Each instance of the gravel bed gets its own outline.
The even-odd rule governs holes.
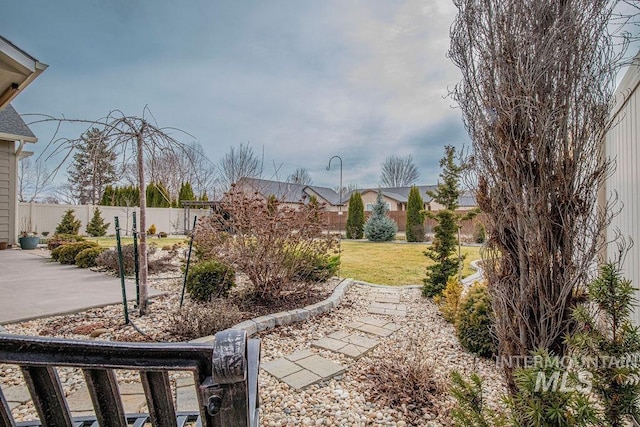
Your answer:
[[[457,370],[467,375],[475,371],[484,378],[489,404],[497,407],[499,396],[505,391],[501,374],[493,361],[477,358],[463,350],[458,343],[452,326],[442,319],[436,306],[421,296],[419,288],[401,288],[401,301],[409,307],[407,316],[392,319],[403,327],[389,337],[378,339],[382,342],[371,352],[357,361],[330,351],[314,349],[318,354],[348,368],[345,374],[312,386],[299,392],[260,370],[261,426],[297,426],[304,425],[347,426],[397,426],[420,425],[431,426],[450,425],[448,412],[454,401],[444,390],[437,398],[437,410],[421,412],[404,405],[393,408],[380,401],[369,373],[371,368],[384,360],[396,360],[409,344],[429,363],[436,381],[446,387],[450,370]],[[178,305],[181,280],[174,278],[155,278],[150,280],[150,285],[170,294],[153,299],[149,315],[140,318],[131,306],[131,318],[138,328],[149,336],[144,337],[131,327],[123,327],[122,307],[118,305],[89,310],[77,314],[37,320],[3,326],[9,334],[40,335],[44,329],[47,335],[78,339],[87,339],[87,330],[100,329],[103,333],[95,339],[141,341],[170,341],[172,337],[164,332],[169,313]],[[366,317],[371,295],[379,290],[374,287],[356,284],[351,287],[342,303],[330,312],[303,322],[279,327],[257,334],[262,341],[262,361],[266,362],[309,347],[311,341],[324,337],[359,317]],[[63,368],[59,370],[65,394],[69,395],[85,384],[81,374],[78,370]],[[15,366],[0,365],[0,383],[4,387],[24,383],[19,371]],[[35,412],[32,403],[14,409],[17,421],[34,418]],[[139,382],[136,372],[118,371],[118,380],[122,382]],[[77,334],[79,324],[91,325]],[[186,374],[171,375],[173,380]]]

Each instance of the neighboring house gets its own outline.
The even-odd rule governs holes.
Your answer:
[[[24,143],[34,143],[38,140],[9,103],[41,73],[46,69],[47,65],[41,63],[17,47],[7,40],[0,36],[0,242],[6,242],[10,245],[15,245],[18,233],[17,202],[17,167],[19,158],[24,154]]]
[[[371,211],[376,201],[378,191],[381,190],[385,201],[390,211],[407,211],[408,198],[411,187],[395,187],[393,188],[381,188],[357,190],[361,193],[365,211]],[[424,209],[430,211],[437,211],[442,209],[442,206],[433,200],[427,193],[429,191],[435,191],[438,185],[424,185],[417,186],[424,201]],[[460,197],[458,202],[459,206],[457,210],[470,210],[477,207],[475,199],[470,193],[465,193]]]
[[[235,186],[237,190],[250,194],[257,193],[266,200],[273,195],[282,203],[294,207],[308,203],[311,196],[314,196],[320,204],[325,204],[325,209],[329,211],[339,211],[340,199],[338,193],[330,188],[323,187],[260,179],[243,177],[239,179]]]
[[[620,203],[617,207],[623,206],[621,212],[614,217],[612,222],[606,231],[606,241],[610,242],[618,232],[629,241],[629,236],[635,244],[628,253],[624,265],[624,274],[626,278],[632,281],[632,285],[636,288],[640,286],[640,223],[638,219],[640,215],[640,66],[640,51],[630,66],[616,91],[615,98],[616,103],[612,113],[614,123],[606,138],[606,157],[615,161],[616,169],[607,179],[605,188],[601,193],[600,206],[605,207],[607,198],[616,193]],[[611,261],[617,258],[617,248],[615,244],[608,244],[607,255]],[[636,309],[633,315],[636,325],[640,325],[640,310]],[[640,299],[640,292],[636,291],[635,299]]]
[[[308,202],[310,196],[315,196],[318,201],[325,204],[325,209],[329,211],[339,211],[340,199],[338,193],[330,188],[251,178],[241,178],[235,187],[245,192],[256,193],[266,199],[272,195],[282,202],[294,207]],[[407,211],[408,197],[411,187],[396,187],[394,188],[381,188],[390,211]],[[424,210],[439,210],[443,208],[427,195],[427,191],[435,190],[438,186],[432,185],[418,186],[421,195],[425,201]],[[370,211],[377,198],[378,188],[356,190],[361,194],[365,211]],[[462,195],[459,201],[459,210],[468,210],[476,207],[475,198],[469,195]],[[353,192],[343,196],[342,203],[342,211],[347,211],[349,199]]]

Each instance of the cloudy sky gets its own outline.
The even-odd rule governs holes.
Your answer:
[[[0,21],[3,36],[50,67],[12,103],[20,113],[41,113],[70,118],[97,119],[118,108],[128,115],[141,115],[147,105],[160,126],[179,128],[194,136],[176,135],[184,142],[198,141],[214,163],[232,147],[248,141],[257,153],[265,152],[265,178],[273,178],[276,168],[281,179],[299,167],[308,169],[315,185],[336,186],[338,182],[337,162],[327,171],[328,159],[337,154],[344,160],[344,182],[364,187],[377,185],[382,161],[389,155],[412,155],[420,173],[420,184],[435,184],[439,173],[438,162],[445,144],[461,147],[469,141],[452,98],[444,98],[459,79],[459,72],[445,56],[449,43],[448,32],[456,11],[450,0],[331,0],[313,1],[193,0],[185,3],[168,0],[51,1],[21,0],[4,3]],[[53,129],[43,125],[33,125],[41,149],[51,139]],[[77,129],[63,129],[60,136],[77,137]]]

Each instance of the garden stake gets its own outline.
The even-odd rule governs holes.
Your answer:
[[[197,216],[194,216],[194,221],[191,233],[191,237],[190,241],[187,261],[186,265],[184,278],[182,291],[181,293],[180,308],[182,308],[184,297],[187,280],[188,273],[190,264],[190,260],[192,251],[193,242],[195,234],[195,229],[197,220]]]
[[[120,273],[122,294],[123,302],[123,308],[125,320],[126,325],[130,323],[128,313],[126,293],[125,282],[125,275],[121,244],[120,235],[119,218],[114,216],[115,222],[116,236],[117,242],[118,260]]]
[[[132,213],[133,224],[133,228],[132,232],[133,236],[134,254],[135,277],[136,289],[136,305],[138,308],[140,304],[139,285],[139,262],[138,239],[137,240],[138,235],[137,231],[136,214],[135,209]]]

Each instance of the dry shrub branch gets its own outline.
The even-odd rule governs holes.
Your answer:
[[[603,244],[602,233],[611,216],[611,202],[598,205],[599,190],[612,168],[612,161],[603,156],[602,142],[612,124],[609,116],[615,81],[616,66],[623,57],[627,38],[621,33],[623,44],[618,46],[610,31],[615,8],[623,2],[606,0],[485,0],[455,0],[458,14],[451,31],[450,57],[462,72],[462,82],[457,85],[453,95],[463,111],[464,122],[473,142],[475,168],[478,178],[478,204],[487,217],[490,233],[489,248],[483,256],[490,283],[500,354],[526,356],[532,350],[540,348],[562,355],[565,349],[564,338],[572,329],[570,314],[575,305],[574,291],[588,283],[594,260]]]
[[[256,194],[246,194],[233,188],[224,197],[219,210],[210,217],[200,221],[196,231],[196,242],[199,254],[202,259],[217,259],[246,275],[251,283],[253,294],[263,300],[274,300],[305,289],[304,284],[313,280],[315,270],[328,263],[333,250],[337,244],[336,237],[326,233],[327,226],[321,214],[323,208],[319,204],[312,202],[295,209],[272,198],[265,200]],[[300,274],[307,271],[307,275]]]

